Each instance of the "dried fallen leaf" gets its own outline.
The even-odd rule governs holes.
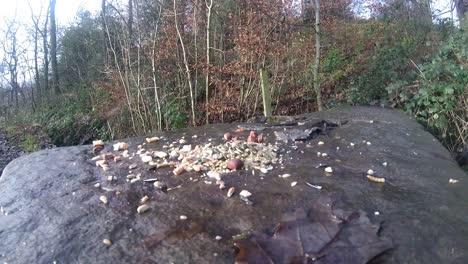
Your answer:
[[[278,223],[273,230],[273,235],[262,233],[255,233],[247,238],[242,238],[234,243],[237,248],[235,263],[345,263],[367,263],[376,256],[392,248],[392,241],[378,236],[379,226],[371,223],[364,212],[333,212],[334,203],[329,196],[324,196],[312,205],[309,214],[302,209],[296,210],[293,215],[288,217],[291,221]]]

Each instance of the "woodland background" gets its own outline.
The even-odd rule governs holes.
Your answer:
[[[467,20],[468,0],[456,0],[451,3],[451,19],[434,9],[430,0],[338,0],[330,1],[308,0],[102,0],[101,12],[94,15],[85,10],[80,11],[73,25],[57,27],[55,12],[56,0],[52,0],[42,10],[34,10],[30,21],[9,20],[0,35],[3,53],[0,63],[0,111],[3,126],[28,152],[41,148],[41,136],[48,137],[55,146],[90,143],[94,139],[113,139],[209,123],[241,121],[264,113],[259,71],[264,69],[268,81],[274,115],[292,115],[325,109],[344,104],[357,105],[373,105],[399,108],[417,119],[442,141],[451,152],[460,157],[467,156],[468,76],[468,44]],[[27,41],[18,36],[19,29],[27,29]]]

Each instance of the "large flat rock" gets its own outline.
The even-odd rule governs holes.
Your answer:
[[[14,160],[5,169],[0,179],[0,262],[13,263],[130,263],[307,263],[468,263],[468,182],[465,175],[444,147],[418,124],[400,112],[378,108],[352,107],[304,115],[282,125],[242,124],[247,129],[240,134],[233,133],[239,126],[223,124],[157,134],[162,140],[142,146],[148,150],[167,151],[166,146],[224,144],[223,134],[228,131],[245,139],[252,128],[266,137],[263,145],[276,144],[278,160],[266,174],[253,167],[220,175],[227,188],[235,187],[236,192],[230,199],[226,195],[227,189],[221,190],[214,180],[194,171],[175,176],[170,168],[148,169],[137,156],[110,163],[108,172],[94,165],[92,146],[67,147],[40,151]],[[144,138],[127,139],[130,154],[137,152],[139,144],[146,142]],[[130,183],[126,178],[131,163],[138,164],[132,173],[141,175],[141,180]],[[150,197],[146,203],[150,209],[141,215],[136,211],[144,195]],[[167,191],[142,180],[157,178],[168,187]],[[369,169],[373,170],[376,177],[385,178],[385,183],[372,182],[366,176]],[[109,143],[101,153],[122,154]],[[247,202],[239,197],[240,190],[248,190],[252,195]],[[328,166],[334,170],[330,176],[323,171]],[[107,205],[100,201],[100,196],[107,196]],[[104,239],[112,240],[112,245],[103,244]],[[111,183],[106,179],[111,175],[116,177]],[[178,143],[183,136],[188,143]],[[450,178],[459,182],[449,183]],[[277,176],[291,174],[285,178]]]

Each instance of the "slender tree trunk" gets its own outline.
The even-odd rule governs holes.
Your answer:
[[[49,91],[49,57],[48,36],[48,25],[49,17],[48,12],[49,14],[50,5],[49,5],[47,13],[45,22],[44,23],[44,27],[42,32],[41,33],[43,39],[43,43],[44,63],[43,67],[44,81],[44,91],[43,95],[46,95]]]
[[[34,40],[34,60],[35,80],[35,84],[38,98],[40,98],[41,94],[40,75],[38,63],[38,44],[39,30],[38,25],[39,24],[35,23]]]
[[[57,42],[56,31],[57,33],[56,23],[55,12],[56,0],[51,0],[50,5],[50,17],[51,23],[50,27],[51,55],[51,59],[52,69],[54,94],[57,95],[60,93],[59,75],[58,71],[57,54]]]
[[[193,126],[196,126],[196,119],[194,102],[193,87],[191,74],[187,58],[185,47],[178,24],[177,17],[177,11],[176,0],[173,0],[174,11],[174,15],[175,25],[179,40],[181,44],[182,51],[185,68],[189,88],[191,105],[192,119]]]
[[[457,15],[461,26],[463,26],[468,20],[468,0],[454,0],[454,3],[457,10]]]
[[[419,7],[421,11],[421,14],[425,22],[429,24],[432,24],[432,19],[431,4],[431,0],[420,0],[419,3]]]
[[[206,36],[206,66],[205,87],[205,93],[206,99],[205,97],[206,113],[206,122],[208,125],[209,121],[209,81],[210,75],[209,77],[210,65],[210,31],[211,17],[211,13],[213,2],[213,0],[208,1],[206,0],[205,1],[207,9],[207,15]]]
[[[106,68],[108,65],[108,53],[106,37],[106,32],[105,27],[106,27],[105,23],[106,9],[106,0],[102,0],[101,5],[101,21],[102,33],[103,37],[102,41],[104,56],[104,64]]]
[[[133,0],[128,0],[128,31],[130,43],[131,43],[133,32]]]
[[[316,94],[316,99],[318,108],[318,112],[323,110],[321,93],[319,76],[320,56],[321,43],[320,42],[320,0],[315,0],[315,36],[316,42],[315,46],[316,52],[315,64],[313,74],[314,83],[314,87]]]

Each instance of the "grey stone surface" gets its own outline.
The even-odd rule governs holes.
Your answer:
[[[358,222],[380,227],[377,235],[384,241],[392,241],[371,254],[378,256],[369,263],[468,263],[468,181],[447,150],[417,123],[398,111],[376,108],[354,107],[338,109],[296,117],[297,124],[312,124],[325,120],[342,125],[316,137],[301,142],[281,141],[275,138],[275,131],[299,129],[300,125],[290,127],[268,126],[261,131],[269,143],[278,143],[284,162],[265,174],[243,170],[222,176],[227,186],[234,186],[237,191],[245,189],[252,193],[252,205],[248,205],[236,195],[226,198],[226,191],[205,183],[203,179],[193,183],[190,178],[200,178],[196,171],[174,176],[170,168],[151,171],[140,164],[139,158],[110,164],[110,171],[105,172],[94,164],[91,146],[70,147],[45,150],[15,159],[5,169],[0,179],[0,262],[13,263],[135,263],[234,263],[233,236],[250,233],[268,233],[290,213],[301,209],[309,215],[314,215],[317,201],[325,195],[338,194],[342,197],[334,210],[364,212],[368,215]],[[163,145],[184,136],[190,144],[206,144],[211,137],[213,144],[221,143],[224,132],[237,130],[237,125],[222,124],[158,134],[164,136],[168,141],[148,144],[147,149],[161,150]],[[160,178],[169,187],[182,186],[166,193],[145,182],[129,183],[125,179],[130,164],[139,161],[137,172],[144,178]],[[321,258],[322,263],[331,263],[335,260],[345,263],[366,263],[370,255],[357,262],[346,262],[346,254],[357,254],[354,250],[329,250],[335,254]],[[148,195],[150,211],[139,215],[136,210],[143,195]],[[377,176],[386,178],[385,184],[371,182],[365,177],[368,169],[374,170]],[[349,231],[345,241],[339,245],[356,245],[352,239],[365,240],[367,236],[353,235],[357,231]],[[130,145],[130,152],[135,152],[145,138],[125,139]],[[323,169],[324,165],[333,167],[333,176],[325,176]],[[108,196],[109,204],[103,204],[98,198],[102,195]],[[117,177],[112,183],[106,180],[109,174]],[[113,245],[105,246],[102,239],[110,239]],[[310,187],[306,183],[323,186],[321,190]],[[277,177],[285,172],[292,175],[287,178]],[[318,157],[316,152],[327,153],[328,157]],[[112,145],[107,143],[105,151],[112,151]],[[180,215],[186,215],[188,220],[179,220]],[[449,184],[451,178],[460,182]],[[394,249],[385,251],[391,243]],[[291,187],[293,181],[297,181],[297,186]],[[99,181],[101,188],[93,187]],[[249,131],[245,131],[242,135],[244,139]]]

